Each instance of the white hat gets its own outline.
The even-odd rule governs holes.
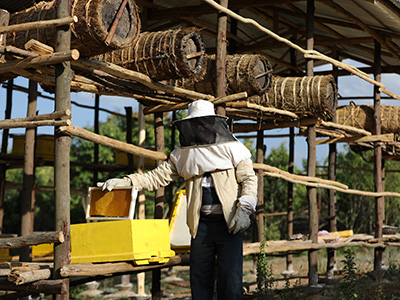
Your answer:
[[[216,114],[214,110],[214,105],[212,102],[205,100],[197,100],[188,104],[188,113],[187,117],[183,118],[184,119],[175,120],[174,123],[194,118],[203,117],[208,117],[210,116],[219,117],[223,118],[228,119],[227,117],[219,115]]]
[[[192,118],[210,116],[215,116],[214,105],[212,102],[205,100],[197,100],[193,102],[191,102],[188,106],[188,114],[186,118],[184,119]]]

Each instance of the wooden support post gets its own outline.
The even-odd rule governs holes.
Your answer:
[[[0,233],[2,233],[3,229],[4,206],[5,185],[6,183],[6,164],[1,164],[0,167]],[[5,118],[11,119],[12,98],[13,84],[13,80],[9,80],[7,84],[6,107],[5,114]],[[2,155],[7,153],[8,144],[9,129],[3,130],[1,150]]]
[[[55,170],[54,178],[55,188],[55,229],[64,233],[65,243],[54,245],[54,279],[61,279],[60,272],[61,268],[70,263],[70,201],[71,197],[70,192],[70,155],[71,137],[55,129],[55,160],[54,164]],[[55,110],[62,110],[71,109],[70,90],[72,75],[70,62],[64,62],[55,65]],[[58,52],[70,51],[71,39],[71,28],[67,25],[56,28],[56,44],[55,51]],[[69,17],[70,8],[70,1],[66,0],[59,0],[56,5],[56,12],[57,18]],[[58,300],[65,300],[69,299],[69,279],[63,279],[63,285],[64,283],[67,291],[63,294],[57,294],[54,298]]]
[[[318,236],[319,222],[318,217],[317,194],[316,188],[311,187],[307,187],[307,194],[309,209],[309,235],[312,243],[318,243]],[[308,149],[307,172],[307,176],[315,176],[316,168],[316,125],[308,126],[307,141]],[[307,44],[306,46],[307,50],[312,50],[314,46],[314,19],[315,5],[314,0],[307,0],[306,32],[306,40]],[[318,286],[318,251],[310,250],[308,255],[309,261],[309,271],[308,276],[309,282],[309,286]],[[309,59],[307,61],[307,71],[306,69],[307,76],[313,76],[313,66],[314,68],[313,60]]]
[[[288,191],[287,208],[287,237],[289,240],[293,233],[293,211],[294,191],[294,187],[293,183],[289,182],[287,187]],[[294,145],[295,141],[294,128],[290,126],[289,131],[289,154],[288,169],[288,173],[294,174],[294,150],[295,152]],[[288,254],[286,258],[286,271],[289,276],[294,273],[293,264],[293,258],[292,254]],[[294,48],[290,48],[290,61],[292,66],[296,68],[297,60],[296,51]],[[293,77],[295,72],[294,69],[291,69],[291,74]],[[295,33],[292,38],[293,40],[297,39]]]
[[[331,188],[328,192],[328,216],[329,232],[337,232],[336,215],[336,191]],[[337,150],[336,143],[329,144],[328,169],[328,180],[336,181],[336,156]],[[327,268],[326,275],[327,279],[333,279],[336,266],[336,251],[333,249],[327,249]],[[333,73],[337,83],[337,76],[336,76],[338,69],[336,66],[333,66]],[[332,119],[333,123],[336,118],[336,107]],[[337,56],[336,48],[334,48],[334,55]]]
[[[289,240],[293,233],[293,211],[294,191],[294,187],[293,183],[289,182],[287,187],[288,191],[287,208],[287,237]],[[289,130],[290,134],[289,141],[289,152],[288,171],[290,174],[294,174],[294,129],[292,126]],[[293,267],[293,258],[291,254],[288,254],[286,258],[286,264],[287,266],[286,270],[290,276],[294,272]]]
[[[132,144],[132,125],[133,127],[132,120],[132,107],[127,106],[125,107],[126,117],[126,141],[128,144]],[[132,154],[128,154],[128,165],[129,173],[132,173],[134,170],[133,160],[133,156]]]
[[[154,113],[155,130],[156,146],[156,151],[164,152],[165,146],[164,128],[163,121],[163,113]],[[163,217],[164,199],[164,192],[165,188],[162,187],[156,191],[155,196],[155,206],[154,219],[160,219]],[[161,270],[154,270],[152,280],[152,299],[161,299],[161,286],[160,282],[161,278]],[[160,160],[155,161],[158,166],[164,162]]]
[[[138,111],[138,146],[143,148],[145,145],[146,133],[144,111],[143,113],[144,106],[141,104],[139,104]],[[137,219],[145,219],[145,196],[144,191],[140,191],[138,195],[137,204]],[[145,290],[145,274],[146,273],[142,272],[137,274],[137,295],[146,295]],[[144,174],[144,158],[139,156],[138,155],[137,168],[139,174]]]
[[[10,15],[8,11],[6,10],[0,9],[0,28],[4,28],[4,27],[8,26],[9,22]],[[6,46],[6,34],[0,34],[0,46]],[[5,63],[5,60],[4,53],[0,53],[0,63]]]
[[[260,243],[264,240],[264,187],[263,170],[259,169],[257,172],[258,185],[257,192],[257,205],[256,212],[257,238]],[[264,148],[264,133],[262,129],[257,132],[257,145],[256,162],[263,164],[264,162],[265,151]]]
[[[21,204],[21,236],[28,236],[33,234],[34,228],[34,216],[35,194],[34,186],[35,176],[35,139],[36,131],[33,127],[26,130],[25,139],[24,164],[23,185]],[[28,99],[27,118],[36,115],[37,105],[37,83],[29,79],[29,90]],[[31,251],[30,247],[24,247],[20,249],[20,261],[31,261]]]
[[[218,12],[217,29],[217,38],[216,67],[216,93],[217,97],[222,97],[226,96],[226,89],[227,88],[226,81],[226,54],[227,40],[226,36],[227,26],[227,17],[225,13]],[[224,116],[226,115],[225,104],[220,104],[216,109],[217,114]],[[219,0],[219,4],[226,8],[228,7],[228,0]]]
[[[375,192],[383,192],[382,167],[382,146],[380,142],[374,142],[374,174]],[[384,197],[375,197],[375,238],[382,238],[382,229],[384,218]],[[381,134],[381,108],[380,103],[381,97],[379,89],[374,85],[374,110],[375,130],[375,134]],[[379,42],[375,41],[374,70],[374,76],[376,81],[381,82],[381,46]],[[379,281],[383,279],[382,266],[384,248],[376,248],[374,252],[374,270]]]
[[[100,99],[100,95],[96,94],[95,96],[94,115],[94,133],[98,134],[100,133],[99,124],[99,113]],[[99,160],[99,144],[95,143],[94,146],[94,164],[98,164]],[[95,170],[93,172],[93,183],[95,187],[98,181],[98,172],[99,171]]]

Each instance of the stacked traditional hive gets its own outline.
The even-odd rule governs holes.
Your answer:
[[[72,36],[71,39],[71,48],[79,50],[81,57],[87,57],[103,53],[123,47],[135,41],[138,37],[140,30],[140,21],[137,7],[134,0],[128,0],[126,5],[118,22],[115,32],[111,30],[115,18],[121,5],[122,0],[111,1],[103,0],[72,0],[71,7],[71,14],[78,17],[78,22],[71,25]],[[49,2],[40,2],[33,6],[25,10],[15,13],[10,16],[10,25],[43,20],[56,19],[56,0]],[[24,48],[24,44],[31,39],[35,39],[45,44],[53,47],[56,40],[56,28],[43,28],[45,29],[29,30],[15,33],[7,36],[7,44],[17,46],[15,47]]]
[[[337,95],[337,89],[333,76],[329,75],[325,76],[284,77],[273,76],[270,87],[267,92],[261,95],[257,95],[249,98],[250,102],[267,107],[271,107],[288,111],[305,116],[318,116],[326,119],[331,117],[335,110]]]

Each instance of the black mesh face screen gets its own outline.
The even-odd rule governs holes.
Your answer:
[[[237,140],[230,131],[225,117],[217,116],[211,116],[207,117],[200,117],[183,120],[174,123],[179,131],[180,135],[179,136],[181,147],[204,145],[233,141]]]

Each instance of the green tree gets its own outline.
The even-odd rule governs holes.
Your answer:
[[[287,211],[288,193],[288,182],[279,178],[264,176],[264,208],[266,213],[275,212],[283,212]],[[266,235],[268,239],[286,239],[287,226],[286,215],[284,216],[266,217],[266,226],[267,228]],[[265,164],[273,166],[285,171],[288,171],[289,155],[284,142],[278,147],[272,148],[270,153],[264,161]],[[293,209],[295,210],[304,210],[304,205],[307,205],[305,194],[306,190],[304,186],[300,185],[294,185],[295,195]],[[294,173],[299,175],[299,170],[295,167]]]
[[[370,233],[373,232],[373,227],[375,215],[374,210],[374,198],[360,195],[343,193],[337,193],[337,203],[336,207],[337,213],[337,225],[339,230],[352,229],[356,232]],[[363,170],[373,170],[373,164],[364,160],[363,157],[346,147],[344,152],[339,152],[337,156],[337,164],[338,168],[336,174],[336,181],[343,183],[349,186],[349,188],[364,191],[374,191],[374,180],[373,173],[364,171]]]

